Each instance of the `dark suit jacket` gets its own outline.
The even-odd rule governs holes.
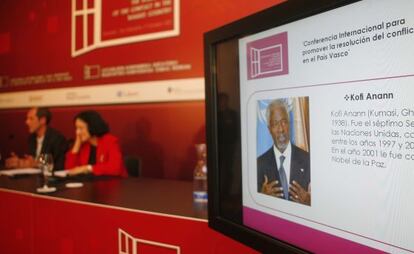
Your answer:
[[[48,153],[52,154],[54,161],[54,170],[60,170],[64,169],[64,165],[65,155],[67,148],[67,141],[65,137],[61,133],[56,130],[52,128],[48,127],[46,131],[41,150],[41,153]],[[36,156],[37,139],[36,134],[31,134],[28,141],[29,145],[29,154],[34,157]]]
[[[290,186],[294,180],[301,185],[307,191],[310,181],[310,158],[309,153],[291,144],[292,149],[291,156],[290,181]],[[281,187],[279,174],[273,149],[273,145],[271,148],[262,155],[258,157],[257,162],[257,170],[258,192],[260,192],[262,185],[264,181],[264,175],[268,176],[268,181],[271,182],[276,180],[280,182],[277,187]]]

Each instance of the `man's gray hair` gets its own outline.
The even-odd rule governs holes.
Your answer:
[[[287,103],[285,99],[275,99],[269,104],[266,110],[267,125],[270,126],[270,122],[269,124],[270,118],[270,112],[275,108],[281,108],[285,110],[288,118],[288,122],[290,122],[289,110],[288,110],[289,108]]]

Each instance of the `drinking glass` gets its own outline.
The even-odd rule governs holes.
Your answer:
[[[53,161],[53,156],[50,154],[45,153],[47,154],[40,154],[38,158],[38,163],[39,167],[42,171],[43,177],[43,185],[42,187],[37,189],[38,192],[45,193],[57,191],[55,187],[49,187],[48,184],[49,176],[53,175],[52,174],[54,164]]]

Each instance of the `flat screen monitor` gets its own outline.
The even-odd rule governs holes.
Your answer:
[[[205,48],[206,109],[208,150],[209,226],[264,253],[414,253],[414,0],[392,0],[338,1],[314,0],[310,1],[288,1],[206,33],[204,38]]]

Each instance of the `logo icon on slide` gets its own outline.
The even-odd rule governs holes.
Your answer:
[[[274,76],[283,75],[289,73],[288,68],[288,53],[287,32],[277,34],[247,43],[247,65],[248,79],[255,79]]]
[[[179,246],[167,244],[159,242],[151,241],[143,239],[136,238],[132,236],[122,229],[118,229],[118,246],[119,254],[134,254],[157,253],[180,254],[181,250]]]

